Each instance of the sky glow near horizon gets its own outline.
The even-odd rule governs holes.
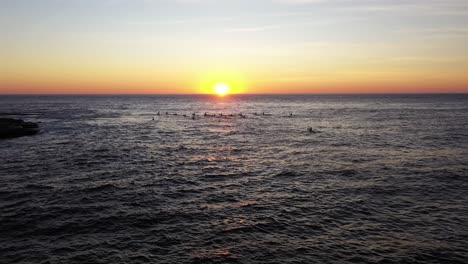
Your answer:
[[[122,93],[126,94],[149,93],[175,94],[184,93],[209,93],[212,86],[218,83],[228,83],[234,93],[375,93],[398,92],[468,92],[468,1],[454,0],[443,1],[429,0],[386,0],[169,0],[0,0],[0,93]]]

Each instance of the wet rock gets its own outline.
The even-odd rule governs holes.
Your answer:
[[[37,134],[39,131],[39,127],[37,123],[30,122],[26,122],[20,119],[4,118],[0,118],[0,138],[11,138],[24,136]]]

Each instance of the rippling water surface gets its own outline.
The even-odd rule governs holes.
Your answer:
[[[0,263],[468,263],[468,95],[406,95],[330,96],[242,96],[220,99],[204,96],[0,96],[0,112],[27,114],[18,117],[31,121],[40,121],[41,133],[35,136],[0,141]],[[202,116],[206,112],[213,114],[245,114],[247,118]],[[311,127],[318,133],[308,133],[307,127]],[[198,114],[195,120],[190,119],[193,112]]]

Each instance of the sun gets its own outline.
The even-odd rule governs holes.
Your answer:
[[[231,89],[229,85],[225,83],[217,83],[213,88],[214,92],[218,95],[220,96],[224,96],[228,94],[230,94],[229,93]]]

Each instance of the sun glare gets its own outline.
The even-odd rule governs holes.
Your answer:
[[[213,89],[216,94],[220,96],[228,95],[231,89],[228,84],[223,83],[219,83],[215,85]]]

